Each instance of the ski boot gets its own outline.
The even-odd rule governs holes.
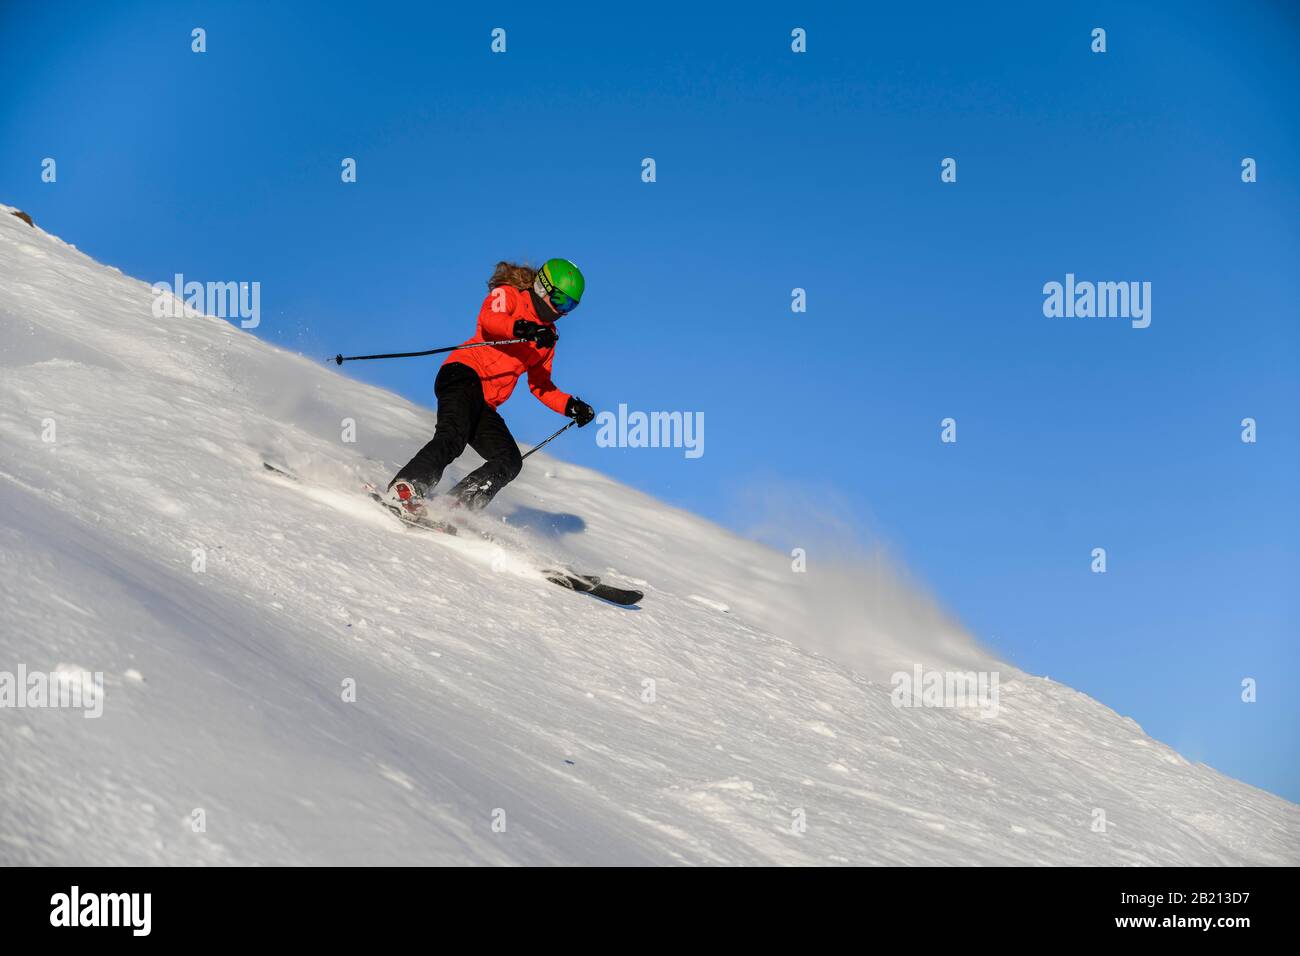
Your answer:
[[[385,497],[390,506],[401,511],[415,520],[427,517],[426,500],[433,489],[421,480],[403,478],[399,476],[393,479],[388,488]]]

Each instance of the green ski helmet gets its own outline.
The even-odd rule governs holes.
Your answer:
[[[559,315],[564,315],[570,312],[578,305],[585,288],[584,277],[576,265],[565,259],[553,258],[546,261],[537,272],[534,287],[534,291],[548,302]]]

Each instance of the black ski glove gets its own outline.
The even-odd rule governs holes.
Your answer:
[[[591,406],[575,396],[570,396],[565,406],[565,415],[575,420],[580,428],[591,422],[595,418],[595,413]]]
[[[553,328],[521,319],[516,321],[513,328],[514,337],[532,341],[540,348],[548,348],[553,347],[557,340],[557,335]]]

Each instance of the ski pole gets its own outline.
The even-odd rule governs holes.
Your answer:
[[[340,353],[334,357],[335,364],[340,365],[345,361],[383,359],[426,356],[443,353],[465,348],[506,345],[524,342],[528,340],[518,338],[507,340],[497,340],[463,344],[423,351],[413,352],[355,356],[344,356]]]
[[[577,424],[576,420],[569,422],[551,435],[528,452],[521,456],[521,460],[525,459],[561,434],[569,428]]]

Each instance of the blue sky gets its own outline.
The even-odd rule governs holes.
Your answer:
[[[1287,3],[747,5],[738,8],[499,5],[484,13],[445,5],[208,3],[0,4],[6,55],[0,62],[0,197],[95,257],[151,282],[172,276],[262,283],[262,337],[312,355],[429,348],[465,338],[496,259],[571,257],[589,278],[583,306],[562,324],[555,381],[598,407],[705,412],[706,451],[596,448],[593,427],[552,444],[553,451],[745,532],[771,518],[746,506],[757,492],[825,502],[864,541],[885,543],[978,635],[1017,664],[1091,693],[1197,761],[1300,800],[1297,436],[1299,344],[1295,285],[1300,248],[1297,183],[1300,14]],[[1042,286],[1071,272],[1081,279],[1152,282],[1152,323],[1043,317]],[[429,404],[435,360],[361,364],[346,371]],[[504,411],[521,442],[536,441],[563,422],[520,389]],[[816,516],[791,506],[772,543],[807,546]],[[1108,549],[1108,573],[1089,573],[1092,548]],[[340,183],[341,158],[357,158],[358,182]],[[1241,678],[1259,681],[1258,703],[1240,702]],[[1257,418],[1259,442],[1241,443],[1239,422]],[[492,28],[507,29],[507,54],[489,52]],[[939,442],[939,421],[957,420],[957,444]],[[40,182],[40,161],[57,158],[58,183]],[[790,30],[807,29],[808,53],[791,53]],[[1241,182],[1241,158],[1257,159],[1259,182]],[[190,52],[192,27],[207,29],[208,52]],[[939,181],[944,156],[958,160],[957,183]],[[1090,52],[1092,28],[1107,29],[1107,53]],[[807,313],[790,312],[792,288],[807,289]],[[641,182],[642,158],[657,160],[657,183]]]

